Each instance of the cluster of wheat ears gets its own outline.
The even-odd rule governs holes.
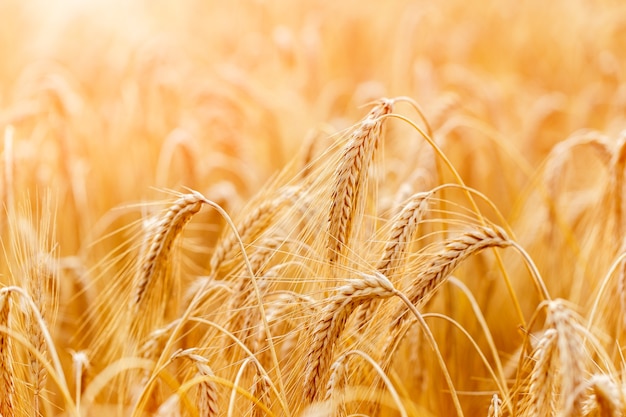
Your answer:
[[[626,8],[618,1],[396,1],[206,2],[59,2],[5,0],[0,5],[0,199],[0,417],[17,416],[285,416],[623,416],[626,412],[626,218],[625,187],[626,149]]]

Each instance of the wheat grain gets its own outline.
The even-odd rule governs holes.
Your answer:
[[[624,406],[624,395],[620,388],[608,375],[600,374],[596,374],[591,377],[587,383],[591,390],[592,394],[592,405],[590,408],[597,410],[599,417],[616,417],[623,416]],[[586,415],[592,414],[588,412]]]
[[[279,214],[281,209],[296,198],[300,191],[292,188],[285,188],[280,190],[277,196],[261,201],[237,225],[237,230],[242,241],[247,244],[255,240],[261,232],[265,230],[272,222],[275,216]],[[215,275],[223,262],[232,257],[232,253],[237,246],[237,241],[236,236],[229,229],[226,235],[219,241],[213,252],[210,262],[210,267],[213,275]]]
[[[494,394],[491,401],[488,411],[488,417],[501,417],[502,415],[502,401],[498,396],[498,394]]]
[[[408,298],[413,305],[423,305],[432,297],[434,292],[465,259],[485,249],[496,247],[504,248],[512,244],[504,230],[496,226],[489,227],[485,226],[480,226],[446,242],[443,249],[434,256],[432,260],[426,262],[424,270],[419,273],[418,277],[406,293]],[[398,329],[403,323],[408,313],[408,306],[401,305],[393,315],[392,329]]]
[[[195,193],[185,194],[176,200],[157,224],[150,237],[150,241],[148,250],[142,260],[141,265],[136,284],[135,295],[133,301],[136,307],[136,311],[141,308],[144,299],[151,283],[159,273],[161,273],[166,263],[174,242],[184,227],[201,208],[205,200],[204,196],[194,192]]]
[[[367,180],[368,171],[376,149],[380,140],[382,125],[381,116],[391,113],[392,109],[392,100],[381,100],[359,124],[352,134],[344,150],[338,167],[335,173],[331,199],[331,206],[328,219],[327,258],[331,265],[335,265],[344,253],[351,237],[353,222],[360,220],[356,216]]]
[[[414,194],[406,203],[398,214],[394,219],[382,256],[376,267],[377,271],[385,276],[393,283],[397,282],[397,278],[400,272],[401,266],[410,244],[412,237],[416,231],[423,215],[428,209],[428,199],[432,193],[426,193]],[[367,300],[360,308],[356,323],[358,328],[362,328],[370,319],[374,313],[378,304],[378,300]]]
[[[198,409],[200,416],[212,417],[219,416],[219,411],[218,392],[215,383],[209,379],[201,381],[198,385],[197,398]],[[188,359],[194,363],[198,371],[198,375],[202,377],[213,377],[214,373],[208,364],[208,360],[202,356],[199,355],[192,352],[192,350],[186,350],[178,353],[174,356]]]
[[[306,356],[306,369],[304,381],[304,396],[306,401],[311,402],[319,395],[318,388],[324,385],[333,355],[334,347],[341,334],[350,315],[364,301],[373,298],[389,298],[395,294],[395,289],[387,279],[379,273],[369,275],[363,274],[361,279],[353,280],[348,284],[339,288],[326,307],[322,310],[320,318],[313,331],[313,340]]]
[[[325,401],[330,403],[330,406],[333,412],[333,416],[346,416],[347,412],[345,402],[345,389],[347,377],[347,355],[342,354],[332,363],[330,370],[330,376],[326,388]]]
[[[554,400],[554,392],[556,389],[556,384],[553,373],[554,363],[554,354],[556,350],[556,340],[558,336],[556,330],[552,329],[548,329],[544,333],[539,341],[535,350],[532,355],[532,359],[535,364],[532,371],[529,384],[527,399],[529,406],[528,416],[533,416],[554,415],[557,407]]]

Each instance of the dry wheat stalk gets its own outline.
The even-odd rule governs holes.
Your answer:
[[[335,172],[331,200],[331,206],[328,219],[327,256],[331,265],[335,265],[345,251],[351,237],[353,222],[358,220],[356,213],[361,202],[363,190],[367,182],[368,171],[376,149],[380,140],[382,125],[381,116],[392,113],[392,100],[383,99],[377,104],[351,134],[349,141],[343,151],[339,165]]]
[[[0,391],[3,395],[0,395],[0,415],[4,417],[13,416],[16,411],[14,402],[15,390],[13,363],[14,358],[11,349],[11,344],[8,332],[11,330],[10,321],[11,300],[9,292],[3,292],[0,296],[0,327],[3,327],[0,331],[0,381],[1,387]]]
[[[319,395],[318,389],[324,385],[333,356],[334,348],[343,330],[348,319],[354,310],[363,302],[372,298],[390,298],[397,292],[387,278],[377,272],[371,275],[363,274],[361,279],[352,280],[347,284],[339,288],[336,293],[330,300],[328,305],[322,310],[320,319],[313,330],[313,340],[310,348],[307,353],[306,368],[304,383],[304,396],[306,401],[313,402]]]
[[[443,250],[436,254],[431,261],[427,263],[425,268],[419,275],[417,279],[406,294],[411,303],[417,306],[425,304],[432,296],[436,290],[465,259],[485,249],[497,247],[504,248],[512,244],[504,230],[497,226],[479,226],[474,229],[466,232],[459,236],[446,242]],[[408,307],[402,304],[393,316],[392,330],[399,329],[404,322],[408,314]]]
[[[397,282],[397,275],[405,257],[412,239],[424,214],[428,208],[428,199],[432,193],[425,192],[416,194],[410,197],[399,213],[395,216],[390,233],[381,258],[376,267],[377,271],[387,277],[392,283]],[[370,300],[363,303],[360,308],[357,320],[357,328],[362,328],[370,319],[374,313],[378,304],[378,300]]]

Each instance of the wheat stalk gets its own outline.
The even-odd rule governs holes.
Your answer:
[[[306,401],[313,402],[319,395],[318,388],[324,385],[333,355],[334,347],[341,334],[350,315],[361,303],[372,298],[388,298],[396,294],[396,290],[385,276],[377,273],[371,275],[363,274],[361,279],[352,280],[344,286],[340,287],[321,313],[321,317],[313,329],[313,340],[306,356],[306,370],[304,380],[304,396]]]
[[[362,193],[367,181],[368,170],[379,142],[382,128],[381,116],[391,113],[392,109],[392,101],[384,99],[380,101],[360,123],[352,133],[348,142],[342,153],[340,162],[335,172],[331,200],[331,206],[328,219],[327,256],[330,265],[335,265],[345,251],[351,237],[353,222],[358,220],[356,214],[361,203]]]

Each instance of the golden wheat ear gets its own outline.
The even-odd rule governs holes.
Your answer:
[[[210,379],[215,376],[212,369],[208,364],[208,360],[202,356],[195,353],[191,350],[183,351],[175,356],[188,359],[194,364],[197,369],[197,376],[203,379],[198,384],[196,398],[196,402],[200,416],[215,417],[220,415],[219,410],[218,392],[216,384]]]
[[[395,295],[396,291],[387,278],[378,273],[371,275],[363,274],[361,279],[355,279],[338,289],[336,295],[331,298],[328,305],[322,310],[321,315],[313,331],[313,339],[306,358],[306,370],[304,380],[304,397],[307,402],[312,402],[320,396],[322,387],[326,384],[329,370],[333,360],[334,348],[350,316],[355,309],[364,302],[373,298],[388,298]]]
[[[359,221],[357,214],[363,202],[363,190],[367,183],[368,171],[379,143],[382,130],[382,121],[381,117],[392,112],[393,104],[392,100],[382,99],[356,127],[343,151],[340,162],[335,172],[327,230],[328,234],[326,248],[328,262],[331,266],[335,265],[342,259],[349,247],[354,223]]]
[[[511,246],[512,242],[502,228],[496,227],[480,226],[446,242],[443,249],[432,258],[424,267],[425,268],[415,280],[406,293],[407,297],[413,305],[421,306],[427,302],[441,285],[464,260],[485,249],[497,247],[502,248]],[[393,316],[392,329],[399,329],[408,315],[407,305],[401,305]]]
[[[428,209],[428,199],[433,193],[427,192],[416,194],[410,197],[398,214],[394,217],[390,233],[384,248],[383,254],[376,267],[377,271],[385,276],[393,283],[397,282],[413,236],[417,230],[420,222],[423,216]],[[371,319],[378,306],[379,302],[373,299],[364,303],[359,309],[356,326],[360,329]]]
[[[147,249],[141,258],[134,284],[134,292],[130,307],[133,318],[133,332],[139,342],[143,342],[144,338],[155,328],[161,325],[172,286],[171,267],[170,256],[174,243],[181,233],[184,227],[201,208],[206,200],[204,196],[195,192],[180,196],[157,222],[146,237]]]
[[[580,324],[580,320],[569,307],[564,300],[557,299],[545,303],[546,309],[546,330],[542,333],[529,357],[521,369],[530,369],[529,374],[519,387],[526,393],[519,403],[519,415],[526,416],[553,415],[581,415],[584,403],[581,389],[585,389],[585,376],[591,364],[589,356],[586,350],[586,341],[590,339],[590,335]]]

